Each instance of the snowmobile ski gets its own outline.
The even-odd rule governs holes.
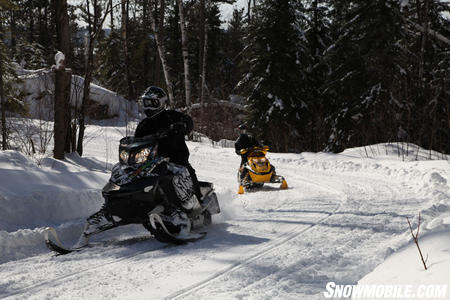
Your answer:
[[[86,245],[81,247],[71,248],[67,248],[63,246],[56,233],[56,230],[52,227],[47,227],[44,233],[45,243],[48,249],[50,250],[58,253],[58,255],[63,255],[82,250]],[[54,237],[55,241],[49,238],[49,233]]]
[[[165,243],[169,243],[173,244],[180,245],[199,240],[206,236],[206,232],[202,232],[198,233],[192,232],[185,234],[178,235],[176,236],[169,232],[163,222],[160,216],[155,213],[149,215],[150,225],[153,228],[152,232],[157,240]]]

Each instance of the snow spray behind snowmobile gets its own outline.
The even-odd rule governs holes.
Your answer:
[[[261,187],[266,183],[281,183],[280,188],[283,189],[287,189],[288,187],[286,180],[282,176],[276,175],[275,167],[271,165],[266,155],[269,150],[268,146],[260,147],[256,146],[249,149],[243,149],[239,152],[244,156],[247,152],[247,162],[242,166],[238,172],[238,181],[239,185],[238,194],[244,194],[244,187],[246,190]],[[246,171],[246,175],[242,178],[241,173]]]
[[[158,155],[158,139],[163,136],[149,135],[141,138],[131,137],[125,137],[120,140],[119,151],[119,162],[113,168],[109,182],[103,187],[102,194],[105,200],[101,210],[87,218],[84,231],[76,245],[71,248],[65,248],[61,245],[54,229],[50,228],[45,232],[46,244],[52,250],[64,254],[83,247],[88,244],[88,238],[93,235],[109,229],[128,224],[141,224],[155,236],[160,241],[169,243],[180,244],[203,237],[205,233],[196,233],[190,230],[199,228],[211,224],[211,215],[220,213],[219,204],[211,182],[199,182],[202,197],[199,202],[201,206],[193,207],[187,213],[190,229],[181,235],[180,230],[175,223],[165,221],[164,216],[169,212],[180,207],[181,203],[186,204],[191,198],[195,196],[191,177],[186,167],[172,163],[169,159]],[[49,238],[49,232],[54,238],[56,242]]]

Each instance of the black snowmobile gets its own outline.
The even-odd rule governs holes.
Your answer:
[[[142,224],[158,240],[165,243],[180,244],[196,240],[204,236],[206,232],[196,233],[195,229],[211,224],[211,215],[220,213],[219,204],[211,182],[199,182],[202,197],[198,202],[194,193],[192,179],[186,167],[172,163],[166,158],[158,155],[158,139],[163,135],[150,135],[141,138],[131,137],[126,137],[120,140],[119,153],[119,162],[113,168],[109,182],[104,187],[102,192],[105,202],[101,210],[87,218],[84,230],[78,242],[71,248],[65,248],[59,240],[55,230],[49,227],[45,232],[45,239],[47,247],[51,250],[63,254],[75,251],[87,245],[89,237],[109,229],[128,224]],[[188,220],[187,224],[178,225],[170,215],[180,211],[180,207],[186,208],[194,196],[196,205],[183,210]]]

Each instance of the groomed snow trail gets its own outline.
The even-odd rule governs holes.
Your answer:
[[[280,191],[276,185],[267,186],[259,191],[237,195],[236,172],[240,160],[233,149],[189,142],[191,161],[200,180],[213,181],[222,210],[220,215],[214,217],[207,236],[202,240],[182,246],[167,246],[153,239],[141,226],[133,225],[105,232],[93,240],[93,246],[83,251],[62,256],[55,256],[44,249],[28,257],[7,261],[0,265],[0,298],[5,299],[312,299],[322,299],[326,282],[333,281],[340,284],[354,284],[384,260],[387,255],[406,242],[408,230],[405,216],[411,217],[433,205],[434,200],[411,180],[412,172],[404,174],[388,164],[377,164],[367,159],[345,159],[323,154],[283,154],[269,153],[268,157],[279,173],[287,179],[289,189]],[[82,228],[82,221],[64,222],[58,229],[67,243],[72,243]],[[101,155],[99,149],[115,148],[121,133],[111,129],[103,140],[116,140],[107,147],[95,145],[96,155]]]

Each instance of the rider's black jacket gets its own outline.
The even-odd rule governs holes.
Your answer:
[[[173,110],[164,110],[154,116],[145,118],[138,125],[135,132],[135,137],[142,137],[147,135],[165,132],[168,130],[168,133],[166,137],[159,138],[158,152],[161,156],[170,158],[170,162],[182,165],[188,169],[194,184],[194,191],[198,199],[201,199],[202,197],[197,177],[194,169],[189,163],[189,151],[185,141],[184,136],[189,134],[193,128],[193,120],[189,115]]]
[[[240,151],[242,149],[247,149],[256,146],[260,146],[260,144],[253,136],[241,133],[238,139],[236,140],[235,145],[235,151],[238,155],[241,155],[241,161],[241,167],[247,160],[247,154],[242,155],[241,154]]]
[[[189,151],[185,141],[184,136],[189,134],[193,128],[193,122],[191,117],[186,114],[173,110],[164,110],[152,117],[143,119],[138,125],[135,132],[135,137],[141,137],[152,134],[160,133],[168,130],[167,137],[163,137],[159,139],[158,153],[162,156],[169,157],[171,162],[182,165],[188,166]]]
[[[245,134],[241,134],[235,143],[235,150],[238,155],[240,155],[240,150],[243,149],[247,149],[256,146],[260,146],[260,144],[253,136]]]

